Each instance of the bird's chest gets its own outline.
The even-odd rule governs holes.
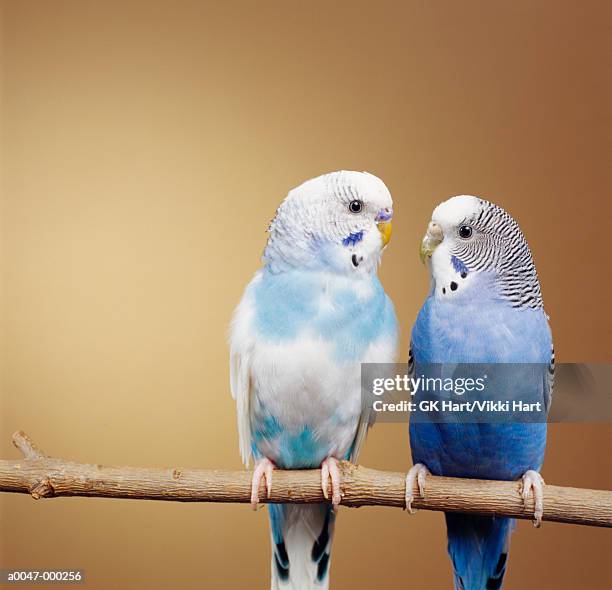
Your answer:
[[[362,363],[369,346],[381,338],[395,338],[396,322],[393,308],[376,277],[371,277],[367,280],[350,280],[345,277],[336,277],[321,273],[307,273],[293,272],[275,276],[266,275],[255,287],[252,294],[253,312],[251,332],[258,346],[262,348],[266,345],[292,347],[311,340],[322,343],[326,355],[338,364]],[[309,354],[304,365],[308,365],[311,358]],[[281,349],[276,354],[284,355]]]
[[[358,363],[336,363],[333,358],[331,343],[310,338],[303,338],[282,345],[263,343],[254,355],[253,362],[250,416],[254,443],[262,454],[274,460],[277,464],[292,468],[317,466],[330,454],[343,456],[349,452],[361,411],[360,384],[360,372]]]
[[[353,362],[338,363],[334,360],[333,352],[334,343],[305,336],[293,341],[281,344],[262,342],[253,354],[252,371],[252,407],[254,412],[274,416],[285,428],[298,429],[304,425],[346,420],[360,410],[360,364]]]
[[[551,352],[551,339],[546,316],[542,310],[519,310],[497,302],[480,304],[463,302],[459,304],[441,302],[430,296],[423,307],[413,329],[412,342],[416,373],[438,370],[454,363],[465,363],[478,367],[480,363],[488,365],[489,378],[499,375],[495,382],[501,389],[494,391],[487,384],[486,393],[494,399],[505,399],[515,388],[517,380],[521,382],[521,388],[534,399],[544,400],[545,375]],[[499,479],[515,478],[527,469],[538,469],[542,462],[546,436],[546,423],[497,423],[487,424],[453,423],[452,419],[443,416],[438,420],[423,422],[411,421],[410,428],[411,442],[414,460],[426,463],[434,473],[447,475]],[[505,378],[516,373],[516,381]],[[519,379],[524,374],[530,378]]]
[[[329,455],[344,456],[349,453],[361,411],[360,362],[392,362],[395,351],[394,318],[392,326],[384,326],[389,322],[386,295],[375,285],[362,285],[357,290],[341,282],[306,279],[298,276],[290,284],[284,276],[278,283],[265,284],[254,297],[254,310],[251,328],[254,341],[251,366],[252,392],[250,409],[253,438],[256,450],[280,464],[289,467],[316,466]]]
[[[513,308],[502,302],[471,302],[451,303],[440,301],[434,297],[429,297],[420,312],[414,327],[412,335],[413,353],[417,363],[548,363],[550,359],[551,339],[546,316],[542,310],[522,309]]]

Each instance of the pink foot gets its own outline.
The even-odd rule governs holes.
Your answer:
[[[526,507],[528,498],[531,492],[533,493],[534,503],[534,508],[533,523],[536,528],[540,528],[543,515],[543,493],[544,481],[541,475],[537,471],[529,470],[523,474],[522,478],[521,493],[523,501]]]
[[[263,458],[256,462],[252,480],[251,491],[251,506],[253,510],[257,510],[259,503],[259,489],[262,478],[265,478],[266,482],[267,497],[270,499],[272,487],[272,473],[276,466],[268,458]]]
[[[424,464],[418,463],[411,467],[406,477],[405,502],[405,508],[410,514],[414,514],[414,510],[412,508],[412,503],[414,500],[414,488],[416,483],[418,487],[420,496],[424,498],[425,494],[425,484],[426,476],[430,474],[430,472]]]
[[[329,490],[328,492],[329,481],[331,478],[332,500],[332,505],[335,513],[337,512],[342,497],[340,485],[341,479],[341,475],[339,467],[339,461],[333,457],[329,457],[321,463],[321,486],[325,498],[329,500]]]

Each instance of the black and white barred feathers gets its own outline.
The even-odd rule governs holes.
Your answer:
[[[478,199],[480,204],[479,212],[463,222],[475,229],[473,238],[468,241],[457,240],[450,252],[459,259],[472,271],[492,271],[496,273],[501,295],[509,301],[513,307],[543,308],[543,304],[539,280],[529,247],[516,221],[502,208],[486,200]]]

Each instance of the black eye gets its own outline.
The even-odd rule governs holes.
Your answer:
[[[473,231],[471,227],[466,225],[463,225],[459,227],[458,233],[461,238],[466,239],[470,238],[472,235]]]
[[[359,200],[354,200],[350,202],[349,206],[349,210],[353,213],[358,213],[362,211],[363,207],[363,202]]]

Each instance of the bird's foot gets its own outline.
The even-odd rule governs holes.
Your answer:
[[[267,497],[270,499],[272,487],[272,473],[275,468],[274,463],[267,458],[263,458],[256,462],[253,474],[251,488],[251,506],[253,510],[257,510],[259,503],[259,488],[261,480],[265,478],[266,482]]]
[[[522,477],[521,494],[525,507],[527,507],[527,501],[530,491],[533,491],[534,503],[533,525],[537,528],[540,528],[543,514],[543,487],[545,483],[541,475],[537,471],[531,470],[527,470]]]
[[[420,462],[411,467],[406,477],[405,498],[405,508],[411,515],[415,512],[412,508],[412,503],[414,499],[414,486],[416,481],[418,487],[420,496],[424,498],[425,494],[425,484],[426,476],[431,474],[426,466]]]
[[[337,512],[341,501],[342,495],[340,486],[341,478],[341,473],[339,467],[339,461],[333,457],[329,457],[321,463],[321,485],[324,497],[329,500],[329,483],[331,479],[332,500],[332,504],[334,512]]]

